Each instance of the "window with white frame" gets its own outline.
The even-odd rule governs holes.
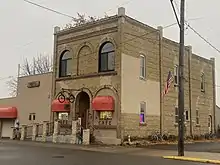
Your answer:
[[[176,65],[174,67],[174,84],[175,86],[178,85],[179,81],[178,77],[179,67],[180,66]]]
[[[205,90],[205,76],[203,72],[201,75],[201,91],[204,92]]]
[[[197,108],[196,113],[196,123],[198,126],[199,122],[199,110]]]
[[[146,56],[144,55],[140,55],[140,78],[145,79],[146,77]]]
[[[146,117],[146,102],[141,102],[140,105],[140,123],[142,124],[146,122],[145,115]]]
[[[179,111],[177,105],[175,108],[175,123],[178,123],[179,119]]]

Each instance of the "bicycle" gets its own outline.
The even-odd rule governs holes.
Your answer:
[[[73,103],[75,101],[75,97],[72,93],[71,91],[73,91],[73,89],[66,89],[62,88],[60,92],[58,93],[56,97],[60,103],[64,103],[65,101],[66,100],[70,102],[71,103]]]

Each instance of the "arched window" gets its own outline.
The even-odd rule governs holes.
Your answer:
[[[111,42],[107,42],[105,43],[100,47],[99,56],[99,72],[114,71],[115,69],[115,50],[113,44]]]
[[[63,52],[60,58],[59,74],[59,77],[64,77],[71,76],[71,64],[72,58],[70,53],[71,52],[67,50]]]

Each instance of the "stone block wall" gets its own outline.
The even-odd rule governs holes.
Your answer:
[[[148,136],[160,131],[160,116],[146,116],[146,123],[140,124],[140,119],[139,114],[127,114],[123,113],[122,116],[122,123],[121,123],[123,130],[123,138],[125,138],[129,136],[129,135],[132,137],[140,137],[138,138],[148,137]]]

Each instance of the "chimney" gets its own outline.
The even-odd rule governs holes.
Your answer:
[[[118,7],[118,16],[124,16],[125,14],[125,8],[124,7],[120,7],[119,9]]]
[[[55,28],[54,26],[54,34],[58,33],[60,31],[60,27],[56,26]]]

